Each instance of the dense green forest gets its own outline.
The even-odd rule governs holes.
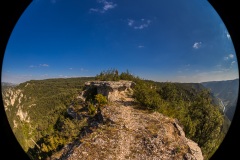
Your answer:
[[[29,112],[30,122],[24,122],[15,116],[19,107],[17,102],[6,111],[11,125],[16,136],[22,146],[32,159],[44,159],[65,146],[65,145],[74,141],[85,135],[89,129],[89,125],[92,119],[99,118],[99,114],[102,106],[107,103],[106,99],[101,95],[97,95],[94,91],[87,94],[86,102],[76,98],[84,88],[84,82],[91,80],[109,81],[130,80],[136,83],[134,90],[133,96],[139,109],[148,110],[154,112],[159,112],[167,116],[175,118],[179,121],[186,134],[187,137],[198,143],[201,148],[205,158],[208,159],[213,154],[220,144],[226,133],[230,124],[228,120],[217,105],[213,100],[213,96],[201,84],[193,83],[184,83],[156,82],[140,78],[129,73],[128,71],[120,73],[115,68],[102,72],[94,77],[84,78],[53,79],[41,80],[34,80],[26,82],[14,87],[15,90],[22,90],[24,97],[21,102],[22,109]],[[78,112],[81,117],[75,118],[66,113],[68,108]],[[14,123],[12,120],[18,121],[18,127],[13,127]],[[33,103],[35,106],[30,107]]]
[[[55,130],[54,126],[57,121],[61,116],[65,114],[68,106],[73,102],[76,97],[82,90],[86,81],[93,80],[93,78],[81,78],[59,79],[33,80],[23,83],[22,83],[15,87],[10,87],[16,91],[21,89],[23,96],[20,103],[16,100],[13,106],[8,106],[8,110],[6,111],[10,124],[13,129],[15,135],[25,151],[29,150],[29,147],[33,147],[38,140],[48,135],[54,134]],[[27,112],[30,122],[22,121],[20,119],[16,114],[21,106],[23,112]],[[2,87],[3,97],[8,98],[3,95],[9,87]],[[14,127],[14,122],[18,123],[17,127]]]

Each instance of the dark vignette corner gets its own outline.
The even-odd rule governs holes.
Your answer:
[[[18,20],[26,8],[28,7],[32,0],[8,0],[6,1],[1,1],[0,4],[0,43],[1,63],[2,63],[4,55],[5,50],[12,31]],[[0,129],[1,127],[0,136],[1,154],[0,159],[13,159],[26,160],[30,158],[27,155],[22,149],[15,137],[11,129],[7,119],[3,104],[2,97],[2,93],[0,99],[1,99],[0,116]],[[1,73],[2,69],[2,64],[0,70]]]
[[[208,0],[208,1],[213,7],[219,15],[224,23],[228,31],[231,36],[235,50],[238,61],[238,65],[239,63],[240,51],[240,25],[238,22],[240,18],[240,14],[237,1],[216,0]],[[240,135],[239,125],[240,119],[240,109],[239,104],[240,106],[239,97],[238,100],[235,113],[231,124],[227,134],[225,138],[218,149],[215,153],[211,158],[211,160],[216,160],[234,159],[239,156],[238,155],[239,150],[236,146],[240,141],[239,135]],[[238,67],[239,69],[239,64]]]
[[[2,63],[4,53],[7,45],[8,40],[15,25],[18,20],[23,12],[28,7],[32,0],[10,0],[6,1],[1,1],[0,6],[0,45],[1,61]],[[213,0],[208,0],[209,2],[218,13],[222,19],[226,26],[232,39],[235,48],[237,59],[240,55],[240,25],[237,23],[240,18],[240,13],[237,14],[237,1]],[[15,159],[24,160],[29,159],[25,152],[24,152],[19,144],[15,138],[10,127],[4,110],[3,102],[1,96],[0,119],[0,126],[1,130],[0,134],[1,156],[4,157],[9,157],[6,159]],[[240,119],[239,102],[238,100],[236,111],[231,125],[229,131],[221,145],[214,155],[212,156],[211,160],[216,159],[234,159],[238,154],[238,149],[236,144],[239,144],[240,138],[239,139],[240,131],[237,124]]]

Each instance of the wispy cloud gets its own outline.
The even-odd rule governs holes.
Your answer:
[[[146,46],[140,45],[139,44],[138,48],[144,48]]]
[[[229,60],[232,59],[228,57],[230,56],[227,57],[224,57],[225,62],[221,64],[215,65],[215,70],[222,71],[224,72],[229,71],[233,69],[237,69],[235,68],[236,66],[235,67],[236,61],[234,60]]]
[[[90,8],[89,12],[90,11],[91,12],[95,12],[104,13],[109,10],[112,9],[113,9],[118,5],[115,3],[104,0],[98,0],[98,4],[99,3],[103,5],[101,8]]]
[[[41,75],[41,77],[48,77],[50,75],[46,74],[42,74],[44,75]]]
[[[192,47],[195,49],[199,49],[202,45],[202,42],[195,42]]]
[[[80,71],[83,72],[87,72],[89,70],[82,68],[80,68]]]
[[[223,65],[219,64],[215,66],[217,68],[221,68],[222,66]]]
[[[190,70],[191,66],[190,64],[188,64],[180,66],[178,71],[176,72],[179,74],[189,72],[191,69]]]
[[[47,64],[41,64],[38,66],[43,67],[49,67],[49,65]]]
[[[99,9],[95,8],[90,8],[90,12],[99,12]]]
[[[235,71],[231,69],[223,69],[221,70],[214,70],[198,72],[194,72],[196,73],[189,76],[190,75],[180,75],[176,76],[176,81],[181,82],[200,82],[198,83],[203,82],[211,81],[228,80],[238,78],[238,72]]]
[[[49,67],[49,65],[47,64],[41,64],[37,65],[30,65],[29,68],[33,68],[42,67]]]
[[[132,28],[141,30],[142,29],[146,28],[150,25],[151,21],[152,20],[146,20],[142,18],[141,20],[137,21],[132,19],[128,19],[127,24],[128,22],[128,26],[132,27]]]
[[[229,59],[229,57],[224,57],[224,59],[225,61]]]
[[[69,70],[73,70],[73,68],[69,68]]]
[[[36,68],[38,66],[32,65],[30,65],[29,68]]]
[[[70,76],[62,75],[58,75],[58,77],[67,78]]]
[[[233,67],[236,62],[237,61],[232,61],[230,65],[230,69]]]

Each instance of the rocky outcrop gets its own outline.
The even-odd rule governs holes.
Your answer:
[[[10,87],[2,91],[3,100],[5,111],[11,110],[11,108],[17,108],[14,110],[18,111],[14,114],[16,114],[16,117],[18,117],[20,121],[29,123],[30,121],[30,116],[29,118],[28,113],[25,109],[24,111],[24,107],[22,103],[25,97],[24,98],[23,91],[19,89],[15,89],[11,87]],[[18,126],[18,125],[16,120],[12,119],[15,128],[16,127]],[[37,104],[33,104],[28,107],[31,107]]]
[[[20,104],[23,98],[23,94],[21,90],[17,89],[19,90],[15,90],[11,88],[7,88],[9,89],[5,89],[3,94],[3,90],[2,92],[3,100],[5,108],[5,110],[9,109],[6,107],[13,106],[14,106],[17,101],[19,105]]]
[[[119,99],[119,97],[123,97],[121,96],[127,93],[127,92],[131,92],[133,87],[134,87],[135,83],[131,81],[125,81],[121,80],[123,81],[94,81],[86,82],[85,85],[87,91],[90,88],[96,88],[98,94],[101,94],[107,97],[109,101],[114,101]]]
[[[176,119],[170,118],[156,112],[151,113],[148,111],[135,108],[134,101],[130,94],[127,90],[131,89],[133,83],[129,81],[119,82],[105,82],[95,81],[93,82],[86,82],[87,88],[96,87],[98,92],[103,94],[111,100],[111,105],[104,106],[101,110],[101,115],[103,119],[103,123],[99,124],[97,128],[92,129],[91,133],[67,146],[58,153],[54,154],[50,159],[66,159],[70,160],[83,159],[112,160],[112,159],[121,160],[129,159],[134,160],[143,160],[147,159],[152,160],[156,159],[161,160],[177,160],[181,159],[188,160],[203,160],[202,152],[198,144],[185,137],[185,134],[182,128]],[[115,95],[122,95],[119,97]]]

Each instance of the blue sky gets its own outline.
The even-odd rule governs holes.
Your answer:
[[[2,82],[21,83],[33,79],[63,78],[76,77],[94,76],[104,70],[107,70],[112,68],[117,69],[121,72],[127,70],[131,73],[145,79],[149,79],[157,81],[186,82],[197,82],[225,80],[238,78],[238,64],[235,51],[229,34],[224,24],[218,15],[209,3],[205,0],[198,1],[160,0],[140,0],[136,1],[122,0],[34,0],[21,16],[11,35],[5,52],[2,69]]]

